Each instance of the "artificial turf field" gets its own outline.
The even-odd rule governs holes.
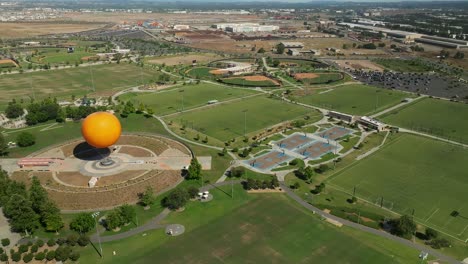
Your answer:
[[[89,247],[82,252],[80,262],[87,263],[249,263],[418,263],[418,252],[382,238],[360,232],[346,227],[338,228],[320,220],[284,195],[280,194],[265,194],[249,195],[239,187],[235,187],[234,199],[216,188],[212,192],[215,198],[211,203],[191,202],[183,212],[170,214],[164,223],[179,223],[185,226],[187,232],[178,237],[167,237],[162,229],[148,232],[146,236],[139,235],[123,240],[103,244],[104,258],[100,259],[92,247]],[[224,191],[230,192],[230,187],[224,187]],[[113,250],[117,253],[114,257]]]
[[[468,206],[466,202],[468,198],[468,179],[465,174],[468,169],[468,149],[423,137],[407,134],[400,134],[395,136],[390,136],[389,141],[384,147],[372,155],[335,174],[328,183],[333,186],[352,194],[355,186],[357,196],[370,202],[379,205],[382,197],[384,207],[398,213],[411,215],[414,209],[415,220],[420,223],[464,241],[468,238],[468,219],[464,216],[468,214]],[[459,217],[449,216],[454,209],[460,213]]]
[[[308,94],[294,98],[299,102],[337,111],[355,115],[363,115],[378,112],[397,104],[403,99],[410,96],[402,92],[386,90],[370,86],[358,84],[352,84],[337,87],[330,91],[322,90],[313,90]]]
[[[263,95],[215,106],[208,108],[187,112],[174,116],[172,116],[168,119],[177,123],[185,125],[214,138],[224,141],[244,135],[244,123],[246,120],[246,134],[257,131],[285,121],[310,115],[311,119],[318,121],[322,116],[313,110],[276,99],[268,98]],[[247,110],[246,115],[243,111]]]
[[[446,138],[460,142],[468,143],[468,124],[467,120],[468,114],[468,104],[451,102],[446,100],[441,100],[428,98],[420,100],[401,109],[398,109],[383,116],[382,119],[387,123],[440,136]]]
[[[27,101],[35,95],[37,100],[51,96],[60,98],[62,97],[74,95],[78,97],[92,92],[92,76],[94,81],[94,86],[98,94],[104,94],[111,95],[107,91],[114,91],[133,86],[141,85],[142,81],[146,83],[152,80],[157,80],[159,73],[154,70],[138,67],[134,65],[121,63],[123,64],[113,64],[99,65],[88,67],[82,67],[18,74],[4,75],[0,75],[0,108],[4,108],[8,101],[14,98],[18,101],[22,98]]]
[[[207,101],[214,100],[223,101],[250,95],[258,92],[252,90],[231,88],[224,86],[205,83],[201,83],[196,85],[188,85],[168,90],[164,90],[154,93],[128,93],[120,96],[119,99],[123,101],[131,100],[136,105],[142,103],[151,107],[152,107],[155,113],[159,115],[169,114],[179,111],[184,107],[184,110],[200,106],[207,105]]]

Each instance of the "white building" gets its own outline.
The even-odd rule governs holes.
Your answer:
[[[369,128],[374,129],[378,131],[381,131],[386,128],[384,127],[387,126],[383,123],[379,121],[372,118],[365,116],[363,116],[357,121],[361,124]]]
[[[274,31],[279,30],[279,26],[271,25],[260,25],[257,23],[243,23],[241,24],[218,24],[211,26],[214,28],[224,30],[230,32],[236,33],[251,32],[270,32]]]
[[[189,30],[190,28],[190,26],[188,25],[174,25],[173,28],[175,30]]]

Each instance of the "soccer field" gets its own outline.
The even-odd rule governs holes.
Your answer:
[[[384,207],[398,213],[410,215],[414,212],[415,219],[420,223],[438,230],[459,239],[464,240],[468,238],[468,209],[467,201],[468,197],[468,179],[465,174],[468,169],[468,150],[454,145],[422,137],[406,134],[400,134],[391,138],[389,143],[380,150],[372,155],[334,175],[328,183],[352,194],[355,186],[357,196],[380,206],[382,198]],[[458,211],[461,215],[457,217],[449,216],[454,211]]]
[[[168,119],[177,123],[185,125],[211,137],[224,141],[244,135],[244,124],[246,134],[266,128],[285,121],[310,115],[313,120],[319,120],[322,116],[315,111],[304,107],[292,104],[276,99],[268,98],[264,96],[255,97],[202,109],[184,113],[174,116],[172,116]]]
[[[234,200],[220,190],[213,190],[214,201],[207,203],[189,203],[183,212],[170,214],[164,223],[177,223],[185,225],[186,231],[183,235],[171,238],[164,235],[162,230],[151,231],[145,236],[138,235],[124,240],[103,244],[105,257],[100,259],[92,247],[85,249],[80,260],[84,263],[239,263],[369,263],[370,259],[372,263],[419,263],[417,251],[388,240],[345,227],[337,228],[320,220],[284,195],[280,194],[265,194],[249,195],[236,186]],[[111,255],[112,250],[117,252],[116,256]],[[231,187],[223,187],[227,192]]]
[[[444,138],[448,138],[459,142],[468,143],[468,104],[458,103],[442,100],[427,98],[414,103],[402,109],[398,109],[387,114],[382,117],[383,120],[388,123],[406,128],[440,136]]]
[[[160,73],[154,70],[138,67],[133,65],[123,64],[113,64],[99,65],[88,67],[81,67],[20,74],[0,75],[0,109],[4,107],[10,100],[14,98],[18,101],[23,98],[26,102],[35,96],[38,100],[49,96],[61,98],[67,96],[69,101],[71,95],[80,96],[93,92],[92,86],[93,80],[96,93],[109,96],[109,91],[114,91],[129,87],[138,85],[144,82],[155,81]]]
[[[350,114],[363,115],[378,112],[397,104],[403,99],[410,96],[402,92],[381,89],[371,86],[356,84],[347,85],[331,88],[333,90],[313,90],[304,96],[299,96],[295,99],[299,102]]]
[[[181,86],[177,88],[153,93],[128,93],[119,97],[120,100],[125,101],[130,100],[136,105],[142,103],[151,107],[152,107],[156,114],[161,115],[173,113],[178,111],[185,110],[196,107],[206,105],[208,101],[213,100],[223,101],[246,96],[254,94],[259,92],[252,90],[231,88],[224,86],[203,83],[196,85],[191,85]]]

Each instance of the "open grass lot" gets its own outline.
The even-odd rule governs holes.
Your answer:
[[[381,65],[390,70],[400,72],[427,72],[433,69],[432,68],[431,66],[425,65],[423,61],[408,59],[410,60],[400,59],[377,59],[372,62],[374,62]]]
[[[166,263],[307,263],[315,262],[326,263],[365,263],[371,260],[376,263],[418,263],[417,251],[400,246],[392,242],[348,228],[337,228],[322,222],[282,194],[266,194],[248,195],[238,187],[235,188],[234,200],[222,191],[230,192],[230,187],[226,187],[222,190],[212,190],[215,201],[208,203],[190,203],[182,213],[171,213],[165,222],[183,224],[186,228],[186,233],[179,237],[169,237],[163,234],[163,230],[150,231],[143,237],[139,235],[117,242],[103,243],[104,258],[100,259],[92,247],[82,250],[80,262],[87,263],[145,263],[162,261]],[[113,249],[117,252],[117,256],[112,256]]]
[[[353,84],[351,85],[346,85],[334,88],[330,91],[320,90],[312,90],[305,95],[301,95],[297,96],[296,100],[302,103],[313,105],[324,108],[338,111],[350,114],[363,115],[378,112],[397,104],[404,98],[409,97],[409,95],[402,92],[380,89],[375,87],[357,84]]]
[[[61,98],[72,95],[81,96],[92,92],[92,77],[94,80],[94,84],[97,95],[103,95],[107,96],[116,91],[129,87],[153,80],[157,80],[158,72],[154,70],[139,67],[129,64],[112,64],[108,65],[99,65],[88,67],[81,67],[58,70],[45,71],[23,74],[0,75],[0,109],[4,108],[7,102],[14,98],[18,101],[22,98],[28,100],[35,95],[37,100],[51,96]]]
[[[228,84],[243,86],[258,87],[266,87],[279,86],[279,84],[275,81],[266,77],[262,76],[247,76],[245,77],[233,77],[221,79],[222,82]],[[248,79],[248,77],[257,77],[258,79],[259,80]]]
[[[45,64],[49,63],[53,65],[58,64],[67,64],[65,63],[73,64],[81,60],[86,61],[82,58],[95,55],[95,53],[91,52],[86,52],[83,47],[75,47],[75,51],[72,53],[67,53],[67,48],[45,48],[39,50],[39,54],[31,58],[32,62],[38,63]]]
[[[145,58],[145,59],[148,63],[157,64],[163,64],[163,63],[170,66],[183,64],[187,64],[192,65],[193,61],[197,61],[194,63],[204,63],[212,61],[218,59],[223,58],[220,56],[215,54],[209,53],[189,53],[191,54],[178,55],[158,57],[153,57]]]
[[[356,196],[380,205],[381,196],[384,198],[383,206],[398,213],[411,215],[414,208],[415,219],[422,224],[429,226],[454,237],[464,240],[468,238],[468,221],[465,216],[468,209],[466,205],[468,182],[466,175],[468,164],[466,160],[468,150],[457,146],[426,138],[405,134],[391,136],[389,143],[376,153],[335,174],[329,183],[349,193],[356,187]],[[459,217],[449,216],[454,209],[460,213]]]
[[[312,119],[320,120],[321,116],[309,109],[282,101],[261,96],[246,99],[199,110],[183,113],[179,115],[170,117],[170,120],[180,124],[184,124],[202,133],[215,138],[219,140],[224,141],[244,135],[244,123],[245,121],[246,134],[286,121],[310,114]],[[248,112],[244,113],[245,109]]]
[[[418,101],[402,109],[398,109],[388,113],[381,117],[385,122],[410,129],[416,130],[461,142],[468,143],[468,124],[467,120],[468,114],[468,105],[466,104],[452,102],[444,100],[426,98]]]
[[[223,101],[258,93],[258,92],[252,90],[231,88],[224,86],[216,85],[205,83],[201,83],[196,85],[188,85],[168,90],[164,90],[154,93],[128,93],[119,97],[120,100],[125,101],[129,100],[138,105],[142,103],[153,108],[156,114],[161,115],[173,113],[178,111],[185,110],[196,107],[207,105],[207,101],[214,100]]]
[[[197,67],[187,70],[186,72],[190,77],[195,78],[201,78],[214,76],[216,75],[211,74],[210,71],[215,70],[218,68],[206,67]]]
[[[342,74],[340,73],[316,73],[317,76],[313,78],[303,78],[299,80],[303,82],[303,83],[310,84],[318,84],[329,83],[334,82],[340,80],[344,78]]]
[[[3,38],[29,38],[33,36],[43,35],[47,34],[51,34],[70,33],[96,29],[105,26],[105,23],[96,23],[92,22],[88,23],[82,23],[60,21],[42,22],[26,22],[22,21],[20,22],[4,22],[0,23],[0,35]]]

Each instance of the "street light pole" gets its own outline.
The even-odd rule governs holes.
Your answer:
[[[246,135],[246,126],[247,112],[249,110],[245,110],[243,111],[244,113],[244,138]]]
[[[95,222],[95,226],[98,239],[100,250],[100,256],[102,259],[103,255],[103,254],[101,242],[98,228],[97,227],[97,217],[99,216],[100,212],[96,212],[92,214],[93,219],[94,217]]]
[[[180,92],[182,95],[182,111],[184,111],[184,90],[181,90]]]

